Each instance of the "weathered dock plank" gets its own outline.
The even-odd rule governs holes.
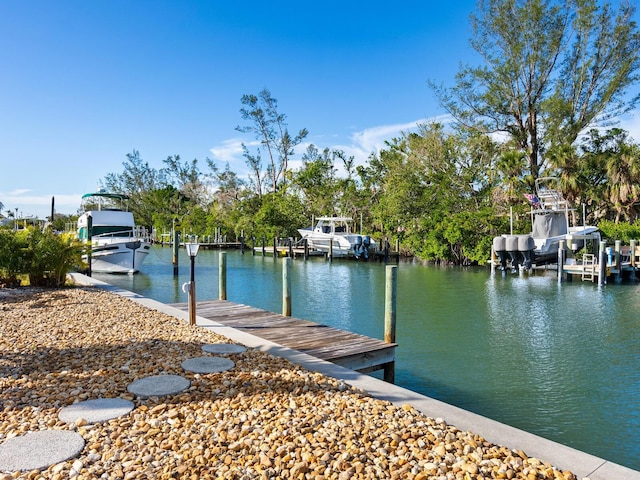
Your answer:
[[[281,315],[244,305],[222,300],[198,301],[196,307],[197,315],[251,334],[272,342],[351,369],[367,372],[382,369],[386,372],[393,369],[397,344],[338,329],[306,320]],[[176,303],[171,305],[187,312],[188,303]]]

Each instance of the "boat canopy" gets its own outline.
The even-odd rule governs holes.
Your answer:
[[[128,195],[116,193],[109,193],[105,191],[98,191],[100,192],[89,193],[82,195],[81,209],[85,211],[94,210],[127,210],[126,201],[130,198]]]
[[[130,196],[123,194],[110,193],[102,192],[98,192],[94,193],[88,193],[83,195],[82,198],[84,200],[91,197],[100,197],[107,198],[115,200],[128,200]]]

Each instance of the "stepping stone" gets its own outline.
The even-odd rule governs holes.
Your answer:
[[[101,399],[89,400],[81,402],[62,408],[59,414],[59,419],[67,423],[75,423],[78,419],[83,419],[90,423],[97,423],[102,422],[128,414],[134,407],[133,402],[124,399],[116,398],[103,398]]]
[[[127,390],[131,393],[141,398],[146,398],[154,396],[162,396],[174,394],[181,392],[190,387],[191,383],[188,379],[178,375],[165,375],[167,374],[148,377],[135,381],[128,385]]]
[[[85,441],[79,433],[62,430],[42,430],[44,431],[29,432],[24,435],[11,438],[0,445],[0,472],[8,472],[38,470],[46,469],[50,466],[78,456],[85,446]]]
[[[181,365],[183,370],[201,374],[223,372],[235,367],[235,363],[227,358],[217,357],[198,357],[190,359],[184,361]]]
[[[234,344],[219,343],[215,344],[207,344],[202,347],[202,349],[204,352],[216,354],[231,354],[242,353],[246,351],[246,347],[240,345]]]

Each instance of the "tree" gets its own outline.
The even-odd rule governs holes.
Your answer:
[[[607,205],[607,209],[601,208],[601,217],[612,218],[616,224],[623,218],[632,224],[637,217],[636,206],[640,201],[640,145],[633,143],[626,132],[618,128],[614,128],[603,132],[593,129],[588,133],[581,146],[583,152],[581,165],[580,178],[585,190],[588,188],[594,199],[601,205]]]
[[[449,89],[430,83],[442,105],[461,125],[489,133],[504,132],[527,157],[528,170],[533,182],[547,166],[544,160],[545,151],[557,144],[573,144],[584,129],[599,122],[611,120],[634,107],[640,96],[627,99],[627,89],[638,80],[640,35],[633,17],[636,8],[630,3],[621,4],[616,14],[608,3],[598,9],[594,0],[479,0],[478,13],[471,16],[473,34],[471,46],[485,62],[484,66],[462,68],[456,76],[456,85]]]
[[[178,154],[173,156],[168,156],[163,162],[165,165],[163,172],[165,181],[175,187],[185,196],[195,203],[201,206],[206,206],[210,200],[210,193],[206,184],[203,180],[203,175],[200,171],[198,165],[198,160],[194,159],[190,162],[182,161]]]
[[[129,207],[136,218],[137,223],[149,227],[153,226],[153,210],[146,197],[151,192],[162,187],[164,183],[162,173],[149,166],[148,162],[143,161],[138,151],[133,149],[133,152],[126,155],[127,160],[123,162],[124,171],[120,174],[110,173],[105,177],[104,182],[105,187],[112,192],[126,195],[130,197]]]
[[[276,191],[280,182],[284,180],[284,175],[287,170],[290,157],[294,154],[294,150],[308,134],[307,130],[303,128],[295,136],[291,136],[285,122],[286,116],[277,112],[277,101],[266,88],[257,95],[247,94],[243,95],[241,101],[244,106],[240,110],[242,119],[250,123],[248,125],[235,127],[241,133],[252,133],[260,143],[257,153],[252,154],[246,144],[242,144],[243,151],[247,164],[251,168],[258,194],[262,196],[262,175],[261,150],[265,151],[268,163],[266,175],[270,182],[272,192]]]
[[[292,183],[297,187],[304,202],[305,208],[307,215],[323,216],[332,214],[335,205],[336,181],[336,170],[330,148],[325,148],[321,153],[315,145],[310,144],[302,156],[302,165],[300,169],[295,172]]]

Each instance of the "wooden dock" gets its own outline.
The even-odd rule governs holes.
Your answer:
[[[308,321],[281,315],[244,305],[222,300],[196,302],[197,315],[278,344],[362,373],[383,369],[385,381],[393,382],[396,343],[387,343],[381,340],[345,331]],[[176,303],[171,306],[188,312],[188,303]]]

